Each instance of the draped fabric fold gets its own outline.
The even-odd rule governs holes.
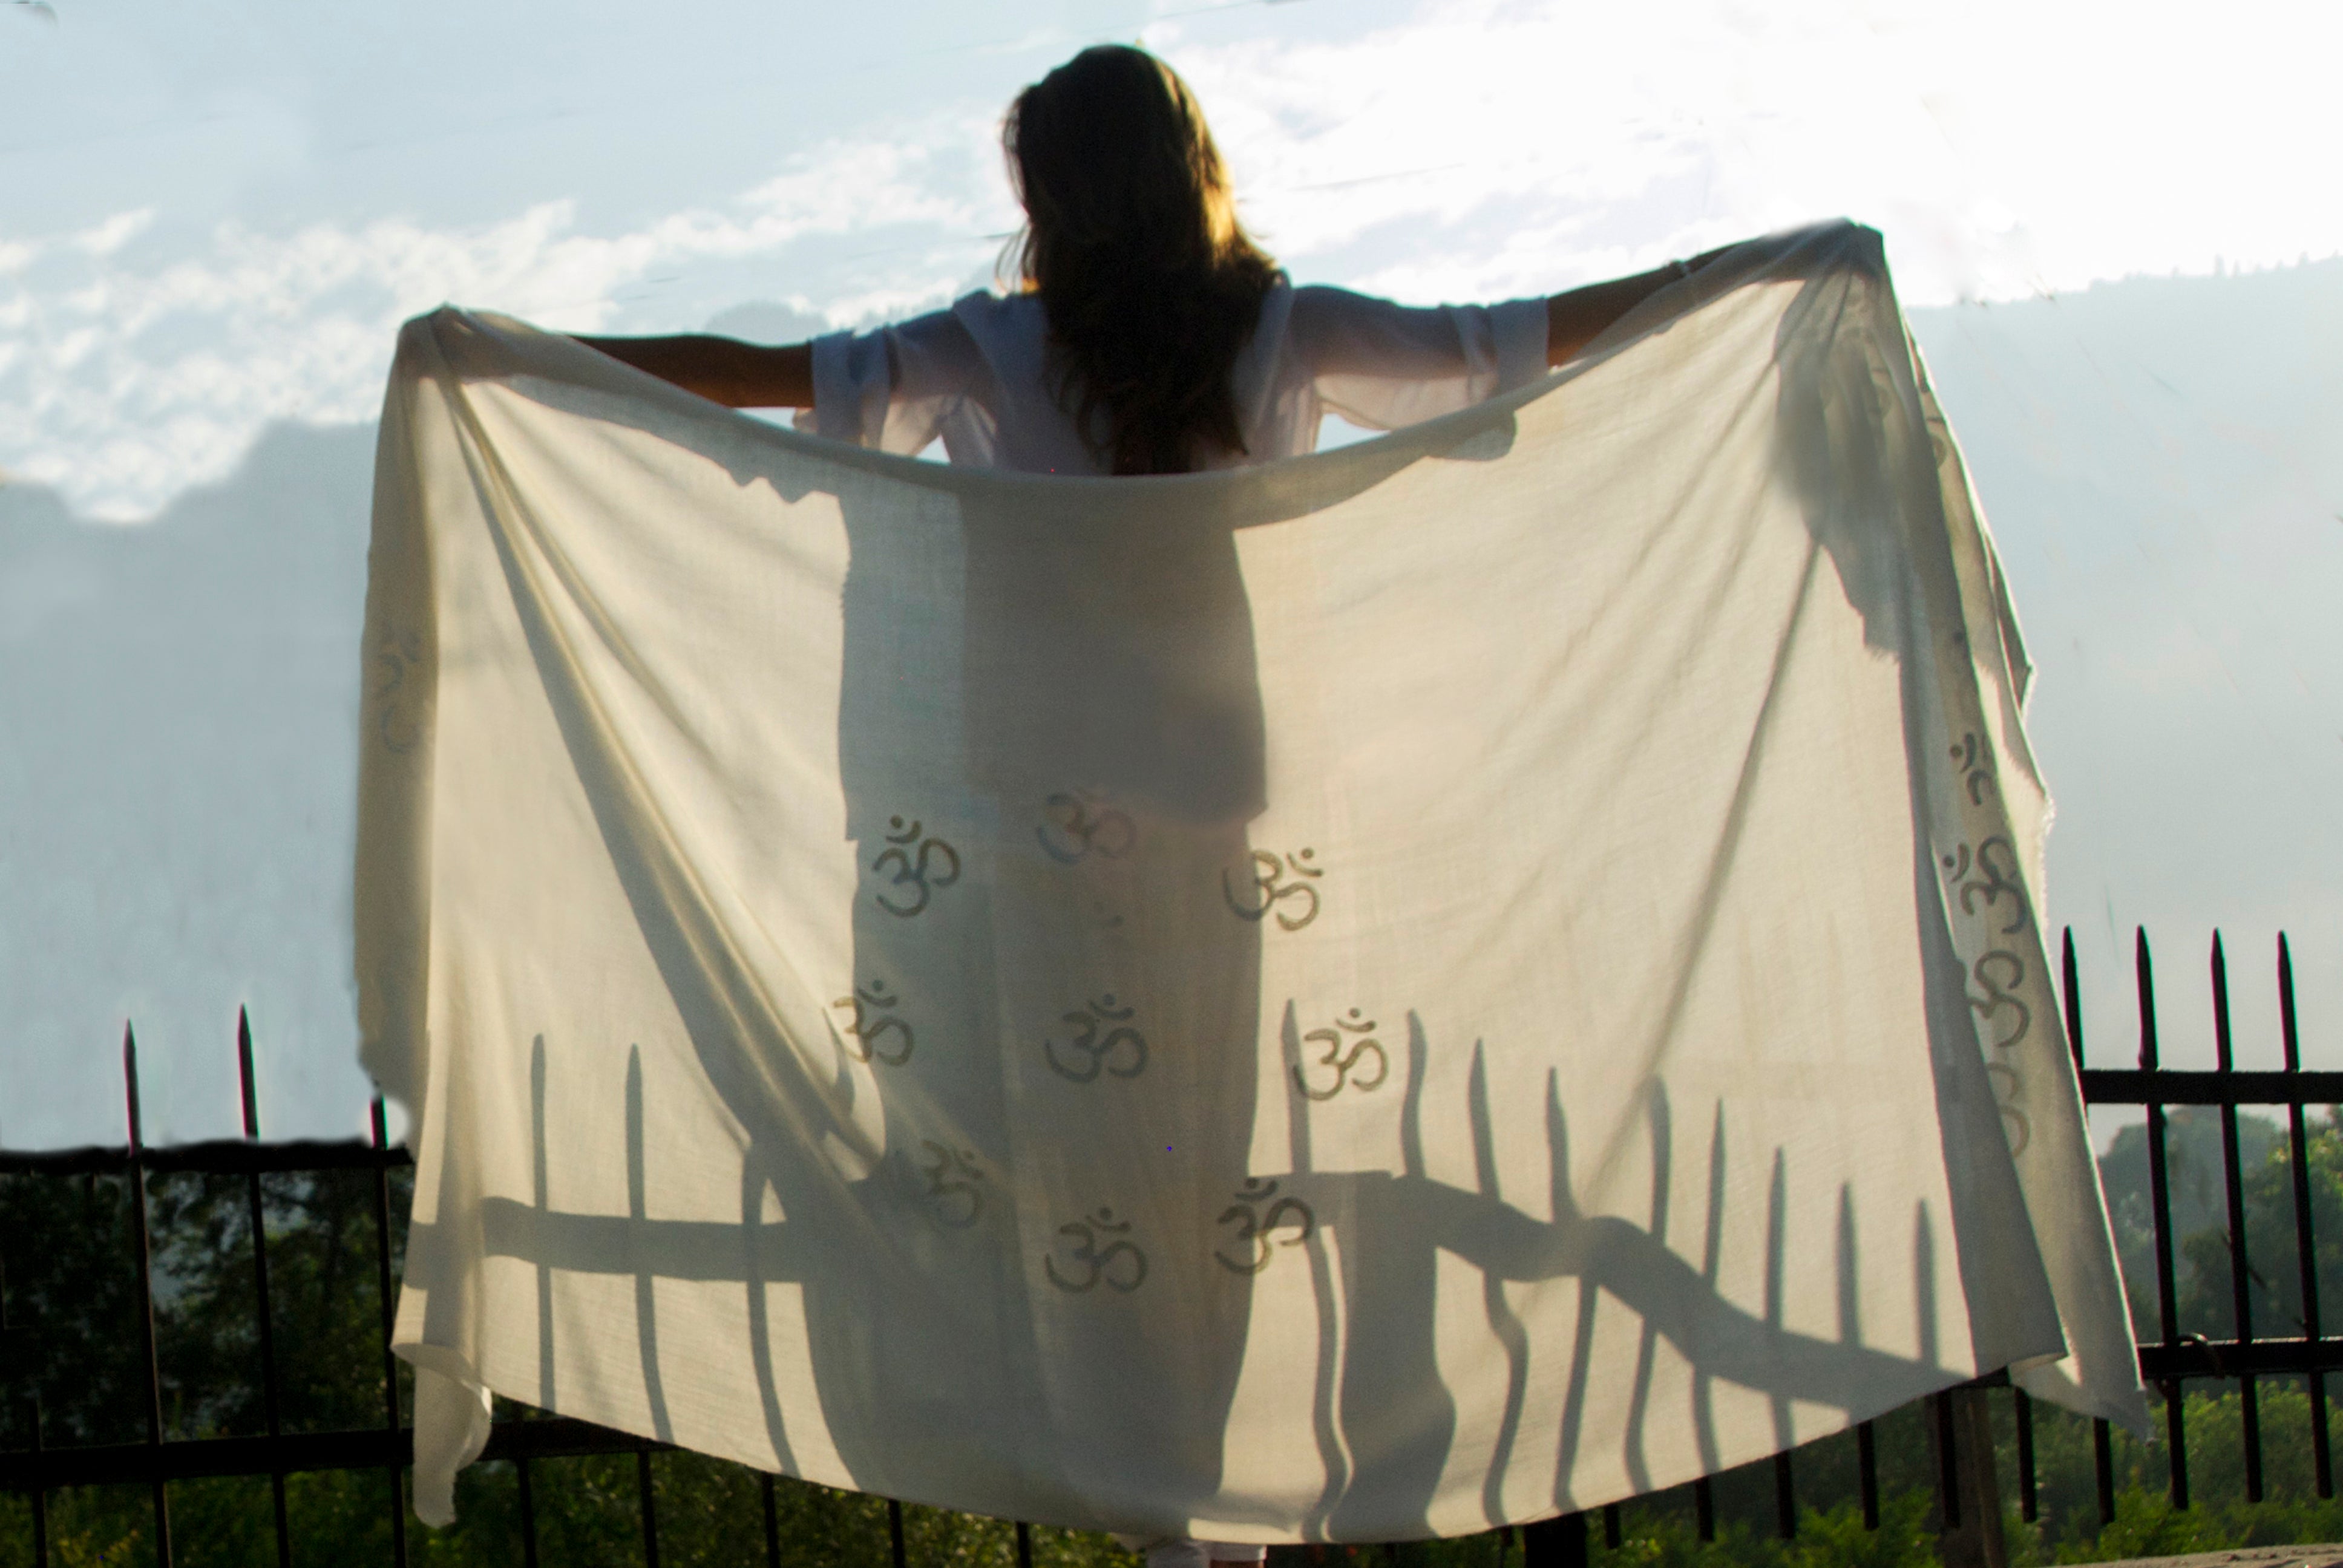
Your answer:
[[[496,1394],[814,1481],[1004,1517],[1216,1541],[1390,1540],[1462,1533],[1594,1505],[1764,1456],[1996,1367],[2076,1409],[2143,1423],[2137,1367],[2040,928],[2046,798],[2022,731],[2026,658],[1992,546],[1867,231],[1842,224],[1749,244],[1653,298],[1568,370],[1513,396],[1333,453],[1217,474],[1096,481],[953,469],[827,442],[720,409],[519,322],[445,309],[405,328],[383,421],[367,616],[357,920],[364,1061],[409,1113],[417,1181],[395,1341],[418,1370],[417,1509],[443,1520]]]

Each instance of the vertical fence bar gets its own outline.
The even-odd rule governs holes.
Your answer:
[[[2110,1422],[2103,1418],[2093,1420],[2094,1461],[2097,1500],[2102,1525],[2112,1523],[2116,1516],[2115,1487]]]
[[[252,1240],[265,1425],[272,1442],[282,1434],[273,1341],[273,1319],[261,1178],[256,1171],[247,1174],[248,1213]],[[237,1026],[237,1063],[244,1138],[256,1141],[259,1136],[256,1078],[247,1009],[240,1007]],[[292,1568],[284,1469],[272,1463],[270,1477],[278,1568]]]
[[[36,1568],[50,1568],[50,1559],[45,1488],[36,1486],[32,1489],[32,1504],[34,1533],[34,1561]],[[36,1465],[44,1448],[43,1412],[38,1392],[35,1392],[32,1407],[32,1451]]]
[[[771,1473],[759,1473],[766,1560],[769,1568],[780,1568],[780,1556],[776,1483]]]
[[[1589,1551],[1585,1515],[1583,1512],[1557,1515],[1528,1524],[1523,1530],[1523,1568],[1588,1568]]]
[[[2085,1067],[2084,1016],[2072,927],[2068,926],[2062,930],[2062,974],[2063,1001],[2071,1053],[2078,1076]],[[2095,1481],[2101,1525],[2112,1523],[2115,1517],[2115,1493],[2110,1422],[2101,1417],[2092,1421]]]
[[[650,1452],[646,1449],[637,1449],[636,1465],[645,1568],[659,1568],[659,1558],[654,1481]]]
[[[142,1121],[134,1031],[126,1021],[123,1053],[129,1142],[129,1165],[142,1340],[145,1359],[149,1448],[154,1451],[156,1468],[151,1488],[156,1525],[156,1562],[158,1568],[171,1568],[173,1554],[166,1483],[162,1477],[159,1450],[162,1441],[158,1361],[151,1272],[151,1240],[147,1222]]]
[[[1015,1542],[1016,1558],[1019,1568],[1032,1568],[1032,1550],[1031,1527],[1028,1523],[1021,1521],[1015,1523]]]
[[[1778,1537],[1785,1541],[1794,1540],[1796,1533],[1796,1515],[1791,1456],[1787,1450],[1774,1455],[1774,1474]]]
[[[2147,1106],[2147,1146],[2155,1242],[2154,1250],[2160,1327],[2165,1345],[2176,1348],[2180,1342],[2171,1230],[2165,1110],[2159,1103]],[[2136,929],[2136,979],[2139,1023],[2139,1068],[2151,1073],[2160,1065],[2149,945],[2143,927]],[[2170,1466],[2170,1500],[2175,1510],[2189,1507],[2184,1410],[2179,1382],[2176,1378],[2164,1384]]]
[[[2038,1502],[2033,1420],[2030,1397],[2023,1389],[2013,1386],[2013,1420],[2020,1488],[2021,1517],[2027,1523],[2036,1523],[2038,1516]]]
[[[1870,1532],[1879,1529],[1879,1492],[1874,1422],[1866,1420],[1858,1423],[1856,1430],[1858,1457],[1859,1488],[1865,1528]]]
[[[1715,1539],[1716,1524],[1714,1490],[1709,1478],[1704,1475],[1694,1483],[1694,1492],[1697,1539],[1704,1543],[1713,1543]]]
[[[890,1499],[888,1503],[889,1523],[892,1568],[906,1568],[906,1553],[902,1505],[899,1500]]]
[[[1963,1522],[1959,1492],[1956,1424],[1952,1397],[1948,1392],[1928,1396],[1936,1431],[1939,1473],[1938,1482],[1943,1528],[1947,1533],[1959,1529]]]
[[[397,1360],[391,1348],[395,1324],[396,1304],[391,1251],[388,1165],[377,1158],[374,1172],[375,1204],[377,1236],[377,1277],[386,1421],[395,1442],[401,1429]],[[407,1560],[405,1498],[401,1466],[394,1457],[388,1470],[394,1563],[404,1568]],[[370,1101],[369,1117],[372,1145],[378,1154],[388,1148],[384,1102],[377,1093]]]
[[[2243,1200],[2237,1109],[2226,1085],[2220,1116],[2235,1339],[2241,1344],[2252,1342],[2253,1333],[2248,1287],[2250,1273]],[[2249,1372],[2238,1376],[2246,1495],[2249,1503],[2263,1499],[2263,1473],[2257,1382]],[[2217,1070],[2226,1076],[2234,1072],[2233,1045],[2223,942],[2217,929],[2211,944],[2210,971],[2215,1018]]]
[[[1616,1551],[1622,1546],[1624,1534],[1622,1510],[1617,1503],[1604,1505],[1603,1512],[1604,1543],[1607,1550]]]
[[[2317,1268],[2304,1106],[2297,1100],[2288,1109],[2302,1323],[2306,1339],[2314,1360],[2322,1336],[2317,1283]],[[2317,1493],[2321,1499],[2332,1498],[2334,1491],[2324,1372],[2313,1369],[2308,1373],[2313,1457]],[[2278,980],[2285,1071],[2300,1072],[2300,1054],[2289,944],[2283,931],[2278,938]]]
[[[538,1546],[530,1462],[525,1454],[515,1459],[518,1508],[522,1535],[523,1568],[538,1568]]]
[[[2071,926],[2062,931],[2062,974],[2064,1010],[2071,1055],[2078,1075],[2084,1066],[2083,1017],[2075,947]]]

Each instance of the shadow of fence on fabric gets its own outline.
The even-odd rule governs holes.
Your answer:
[[[1546,1081],[1550,1219],[1528,1212],[1499,1193],[1482,1052],[1475,1050],[1467,1110],[1476,1187],[1461,1188],[1425,1174],[1420,1103],[1427,1050],[1420,1020],[1408,1020],[1405,1171],[1344,1174],[1310,1169],[1307,1075],[1297,1027],[1287,1021],[1297,1171],[1272,1181],[1255,1179],[1252,1212],[1225,1214],[1220,1266],[1255,1278],[1297,1247],[1307,1262],[1320,1338],[1311,1416],[1325,1480],[1305,1528],[1335,1539],[1414,1539],[1434,1533],[1429,1515],[1443,1473],[1456,1463],[1454,1403],[1436,1352],[1438,1259],[1452,1256],[1481,1275],[1483,1312],[1507,1358],[1501,1423],[1489,1444],[1497,1475],[1519,1438],[1531,1398],[1528,1341],[1504,1288],[1516,1282],[1577,1282],[1575,1355],[1563,1378],[1551,1506],[1572,1509],[1567,1482],[1582,1445],[1597,1439],[1620,1444],[1636,1493],[1654,1488],[1644,1452],[1658,1354],[1664,1344],[1691,1372],[1697,1450],[1707,1472],[1750,1457],[1721,1454],[1708,1410],[1716,1382],[1760,1393],[1772,1404],[1777,1446],[1788,1446],[1790,1402],[1835,1407],[1859,1420],[1941,1387],[1953,1376],[1935,1362],[1936,1229],[1925,1207],[1914,1216],[1910,1259],[1920,1358],[1865,1347],[1853,1304],[1862,1294],[1850,1190],[1842,1189],[1833,1245],[1841,1318],[1835,1339],[1795,1332],[1783,1322],[1783,1272],[1787,1263],[1786,1151],[1772,1150],[1763,1218],[1764,1303],[1755,1312],[1718,1292],[1717,1262],[1728,1226],[1724,1106],[1711,1113],[1700,1267],[1669,1245],[1675,1114],[1664,1086],[1653,1085],[1644,1110],[1653,1152],[1648,1221],[1583,1213],[1571,1190],[1567,1122],[1558,1075]],[[541,1363],[550,1367],[558,1326],[550,1306],[557,1275],[599,1276],[631,1281],[639,1375],[657,1441],[670,1442],[653,1288],[661,1280],[743,1286],[764,1415],[784,1469],[793,1450],[773,1371],[774,1332],[763,1305],[774,1286],[807,1289],[810,1275],[792,1253],[789,1220],[767,1221],[761,1181],[747,1182],[739,1224],[649,1219],[639,1053],[629,1052],[626,1070],[624,1151],[630,1212],[595,1216],[490,1197],[480,1208],[487,1253],[528,1263],[538,1279]],[[1631,1314],[1637,1347],[1622,1429],[1592,1435],[1585,1430],[1595,1315],[1604,1309]],[[544,1051],[535,1055],[533,1124],[543,1138]],[[1483,1496],[1486,1525],[1507,1519],[1493,1481]],[[1389,1442],[1391,1411],[1414,1412],[1399,1443]],[[830,1280],[829,1288],[865,1300],[869,1282]],[[852,1397],[834,1384],[823,1388],[822,1413]],[[820,1377],[825,1358],[819,1347],[794,1352]],[[1081,1248],[1058,1261],[1073,1275]],[[548,1375],[547,1405],[561,1406]]]
[[[302,1503],[307,1478],[396,1474],[409,1460],[396,1382],[383,1380],[387,1333],[379,1294],[399,1253],[404,1151],[377,1143],[266,1143],[255,1139],[163,1149],[129,1145],[0,1155],[10,1222],[0,1237],[0,1342],[6,1374],[0,1493],[14,1496],[7,1549],[30,1561],[54,1562],[53,1508],[84,1518],[118,1488],[125,1539],[160,1560],[156,1525],[173,1505],[201,1504],[213,1478],[291,1478],[295,1507],[271,1528],[266,1486],[252,1503],[257,1543],[330,1527]],[[1413,1098],[1401,1175],[1292,1174],[1224,1231],[1224,1267],[1309,1250],[1300,1212],[1275,1209],[1303,1181],[1320,1181],[1307,1228],[1321,1243],[1327,1280],[1353,1262],[1342,1242],[1344,1205],[1403,1240],[1393,1269],[1422,1280],[1424,1254],[1453,1242],[1503,1280],[1576,1276],[1643,1303],[1634,1377],[1646,1378],[1642,1350],[1714,1325],[1723,1351],[1704,1361],[1703,1383],[1744,1375],[1769,1400],[1829,1399],[1837,1370],[1866,1356],[1848,1291],[1835,1342],[1783,1333],[1768,1302],[1754,1312],[1717,1302],[1705,1282],[1739,1218],[1713,1195],[1691,1228],[1700,1258],[1651,1255],[1683,1227],[1658,1182],[1643,1222],[1574,1216],[1568,1191],[1544,1195],[1563,1222],[1526,1215],[1499,1194],[1422,1175],[1444,1130],[1425,1127]],[[2147,947],[2141,939],[2142,1065],[2085,1070],[2092,1102],[2149,1106],[2157,1133],[2172,1125],[2166,1107],[2279,1107],[2288,1156],[2277,1195],[2287,1235],[2227,1228],[2197,1267],[2226,1268],[2237,1294],[2288,1320],[2288,1335],[2256,1332],[2250,1308],[2224,1340],[2188,1333],[2177,1308],[2179,1258],[2162,1180],[2154,1182],[2152,1274],[2133,1282],[2163,1320],[2139,1354],[2144,1373],[2166,1392],[2176,1446],[2163,1483],[2183,1504],[2207,1452],[2178,1420],[2182,1382],[2301,1380],[2311,1409],[2308,1483],[2323,1498],[2334,1491],[2323,1379],[2343,1358],[2322,1330],[2314,1201],[2331,1203],[2308,1155],[2324,1147],[2306,1109],[2343,1101],[2343,1072],[2305,1070],[2292,1001],[2290,953],[2279,952],[2283,1067],[2239,1068],[2227,1048],[2214,1070],[2175,1070],[2157,1061]],[[541,1277],[625,1254],[627,1295],[663,1278],[771,1283],[790,1278],[785,1228],[749,1203],[739,1224],[691,1225],[630,1214],[563,1214],[541,1200],[494,1210],[498,1251],[531,1259]],[[524,1522],[568,1455],[633,1455],[642,1500],[657,1488],[659,1442],[558,1418],[498,1422],[487,1458],[511,1464]],[[1312,1373],[1318,1429],[1341,1451],[1344,1379],[1383,1379],[1422,1389],[1437,1358],[1418,1322],[1387,1336],[1391,1365],[1370,1366],[1356,1342],[1324,1352]],[[2020,1513],[2036,1513],[2036,1411],[2013,1392]],[[1877,1451],[1868,1421],[1856,1432],[1864,1516],[1878,1521],[1881,1470],[1913,1466]],[[1503,1441],[1523,1442],[1537,1386],[1509,1365]],[[2238,1425],[2247,1496],[2262,1493],[2265,1408]],[[2116,1510],[2115,1446],[2102,1422],[2092,1436],[2101,1517]],[[1421,1486],[1420,1454],[1364,1455],[1359,1469]],[[259,1248],[227,1221],[246,1211],[250,1183],[265,1187],[268,1214]],[[384,1549],[402,1553],[387,1527],[405,1517],[401,1487],[384,1486],[373,1527]],[[1677,1110],[1655,1093],[1644,1111],[1652,1144],[1674,1151]],[[2241,1216],[2247,1183],[2233,1138],[2223,1144],[2219,1181]],[[1772,1179],[1749,1222],[1766,1229],[1768,1259],[1782,1257]],[[1780,1529],[1796,1524],[1787,1454],[1774,1461]],[[2305,1263],[2290,1279],[2249,1259],[2247,1245],[2273,1246]],[[1846,1209],[1833,1243],[1838,1282],[1856,1276]],[[1554,1153],[1566,1150],[1567,1121],[1558,1084],[1544,1108]],[[1912,1267],[1938,1268],[1933,1230],[1914,1228]],[[1716,1528],[1713,1483],[1691,1488],[1703,1535]],[[649,1107],[629,1095],[623,1135],[638,1150]],[[759,1534],[756,1496],[775,1497],[769,1475],[746,1493],[748,1538]],[[158,1261],[150,1287],[129,1266],[144,1235]],[[1708,1171],[1723,1161],[1715,1112],[1705,1114]],[[1416,1042],[1396,1076],[1421,1083],[1424,1044]],[[259,1392],[276,1382],[282,1421],[264,1419]],[[310,1390],[327,1376],[352,1386],[322,1404]],[[2226,1011],[2227,971],[2217,944],[2214,994]],[[1502,1290],[1482,1297],[1493,1321],[1514,1309]],[[2147,1145],[2151,1176],[2168,1163],[2163,1136]],[[655,1334],[638,1340],[646,1372],[661,1360]],[[640,1515],[649,1553],[660,1525],[646,1505]],[[493,1511],[492,1469],[471,1494]],[[1604,1508],[1604,1535],[1616,1543],[1622,1513]],[[769,1561],[783,1562],[789,1538],[774,1526]],[[152,1178],[144,1202],[133,1201],[132,1171]],[[1466,1127],[1482,1177],[1484,1132]],[[893,1553],[883,1523],[868,1551]],[[386,1415],[369,1428],[359,1419],[369,1401]],[[2069,964],[2068,1021],[2080,1035]],[[1467,1122],[1486,1119],[1482,1090]],[[278,1328],[265,1348],[255,1321]],[[921,1514],[904,1539],[919,1549]]]

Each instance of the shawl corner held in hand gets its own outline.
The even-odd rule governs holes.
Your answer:
[[[411,1113],[417,1180],[396,1341],[417,1372],[417,1508],[436,1520],[484,1435],[488,1392],[831,1485],[1061,1525],[1252,1541],[1410,1539],[1588,1507],[1750,1461],[1999,1366],[2070,1407],[2142,1423],[2137,1369],[2039,928],[2045,797],[2019,720],[2026,668],[1991,546],[1866,230],[1838,225],[1747,245],[1650,300],[1570,370],[1481,407],[1324,456],[1177,478],[1073,479],[957,470],[833,445],[712,407],[555,335],[447,309],[407,327],[383,418],[369,588],[357,921],[365,1062]]]

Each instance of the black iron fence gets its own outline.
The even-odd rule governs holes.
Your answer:
[[[123,1050],[127,1143],[39,1152],[0,1151],[0,1177],[12,1181],[114,1180],[127,1183],[127,1245],[135,1272],[133,1371],[116,1402],[136,1399],[143,1439],[51,1443],[39,1386],[28,1374],[5,1392],[8,1439],[0,1450],[0,1492],[25,1499],[30,1562],[50,1568],[52,1497],[75,1488],[136,1486],[152,1500],[147,1555],[162,1568],[173,1563],[173,1486],[230,1476],[269,1482],[276,1562],[292,1568],[296,1537],[287,1502],[287,1477],[320,1472],[376,1473],[392,1562],[409,1563],[405,1472],[412,1458],[400,1368],[389,1350],[401,1224],[393,1188],[404,1186],[410,1157],[387,1141],[381,1101],[372,1103],[370,1140],[261,1141],[248,1022],[240,1018],[236,1048],[245,1138],[154,1149],[143,1140],[135,1036],[126,1028]],[[2234,1062],[2226,954],[2217,933],[2209,960],[2216,1066],[2207,1071],[2161,1066],[2150,947],[2143,930],[2136,946],[2139,1045],[2136,1069],[2081,1069],[2086,1102],[2144,1108],[2155,1332],[2136,1301],[2142,1375],[2163,1397],[2169,1502],[2186,1509],[2190,1493],[2183,1384],[2193,1380],[2234,1384],[2239,1402],[2245,1496],[2258,1503],[2265,1493],[2262,1385],[2281,1379],[2307,1392],[2313,1483],[2320,1500],[2335,1495],[2324,1375],[2343,1365],[2343,1342],[2322,1333],[2308,1108],[2343,1105],[2343,1072],[2303,1069],[2289,949],[2279,936],[2276,972],[2283,1068],[2240,1070]],[[367,1185],[372,1322],[366,1355],[379,1355],[378,1421],[294,1432],[284,1422],[265,1179],[338,1176]],[[249,1312],[255,1327],[260,1430],[242,1435],[175,1435],[166,1418],[156,1322],[172,1282],[156,1281],[148,1180],[185,1175],[239,1184],[250,1241]],[[2169,1141],[2173,1107],[2217,1110],[2229,1334],[2220,1339],[2182,1330]],[[550,1459],[629,1455],[645,1568],[661,1563],[656,1460],[669,1445],[564,1417],[498,1420],[482,1459],[510,1464],[522,1563],[534,1568],[539,1553],[536,1468]],[[2292,1333],[2258,1332],[2254,1296],[2272,1302],[2277,1287],[2250,1254],[2239,1109],[2280,1110],[2292,1188],[2292,1298],[2278,1307]],[[1997,1374],[1926,1402],[1938,1525],[1958,1531],[1982,1493],[1959,1473],[1976,1443],[1956,1431],[1983,1390],[2006,1391],[2020,1514],[2038,1517],[2036,1413],[2027,1395]],[[1499,1561],[1518,1546],[1525,1568],[1584,1561],[1594,1520],[1580,1514],[1501,1534]],[[16,1238],[0,1234],[0,1343],[17,1370],[50,1324],[11,1311],[7,1253]],[[1863,1422],[1853,1433],[1863,1524],[1876,1530],[1882,1518],[1880,1422]],[[1787,1452],[1771,1460],[1772,1524],[1785,1539],[1798,1529],[1796,1460]],[[797,1484],[757,1473],[765,1562],[776,1568],[785,1560],[779,1488]],[[2103,1420],[2091,1430],[2098,1517],[2116,1518],[2114,1436]],[[2068,1037],[2080,1067],[2085,1037],[2072,933],[2062,947]],[[1705,1479],[1689,1488],[1699,1538],[1716,1534],[1716,1485]],[[896,1568],[908,1564],[904,1507],[887,1503],[888,1556]],[[1033,1531],[1020,1523],[1006,1526],[1019,1564],[1033,1563]],[[1623,1510],[1614,1504],[1599,1513],[1605,1544],[1621,1545]]]

